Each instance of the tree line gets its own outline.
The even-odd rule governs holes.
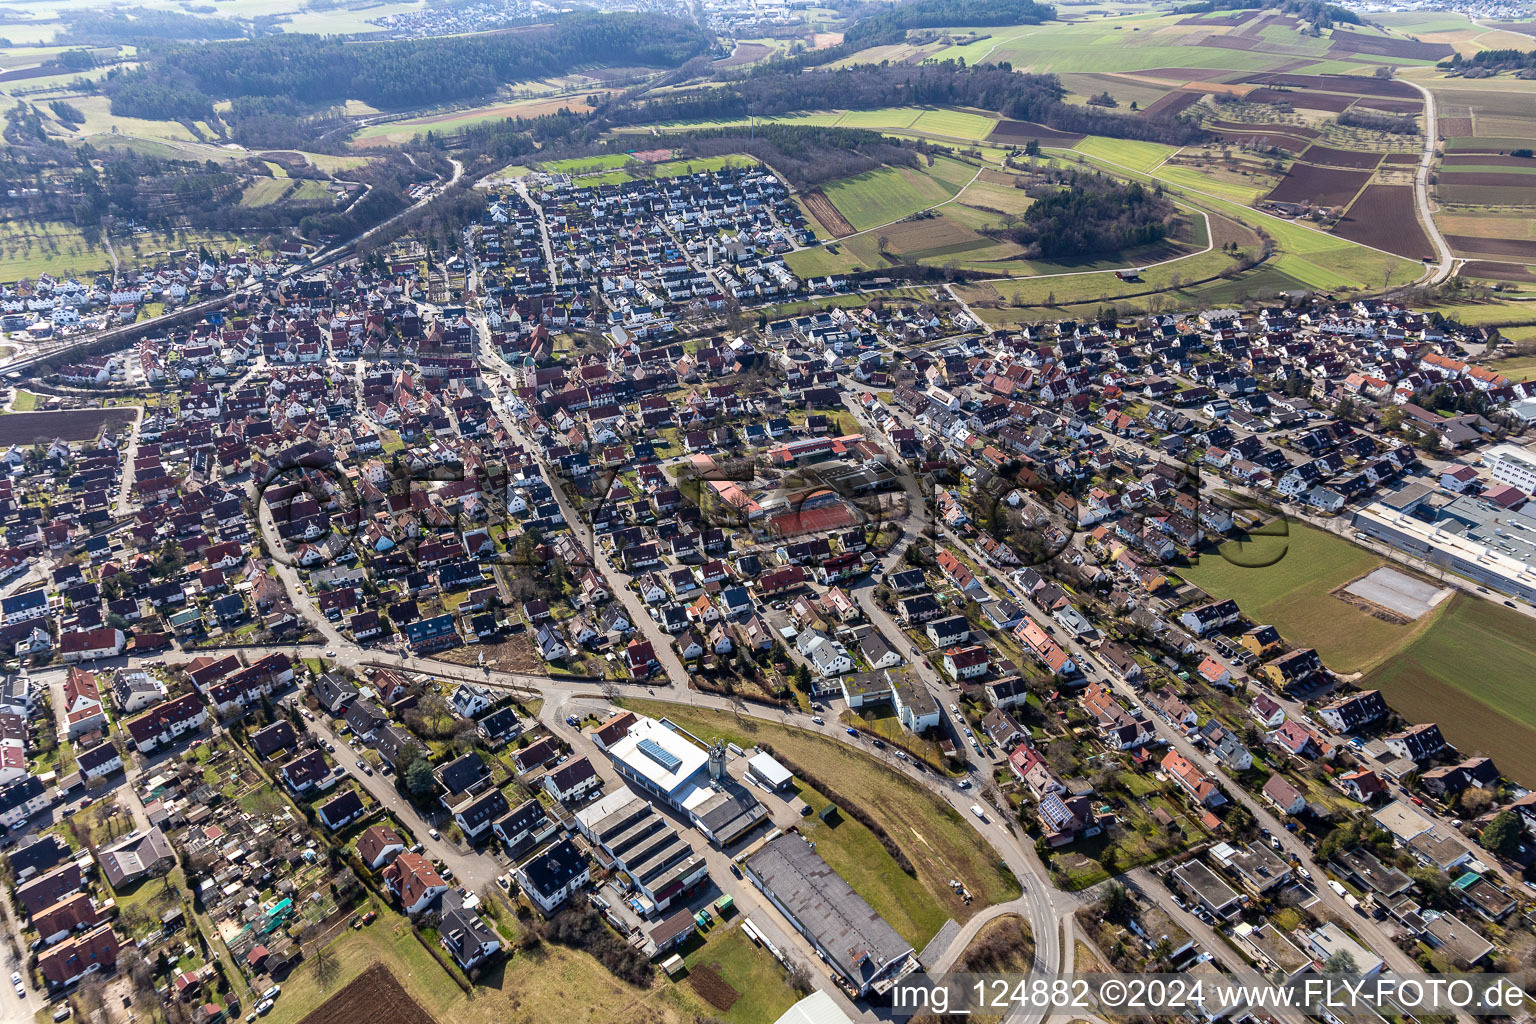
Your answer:
[[[1351,109],[1339,113],[1335,119],[1338,125],[1402,135],[1418,135],[1420,130],[1416,116],[1411,114],[1394,114],[1363,110]]]
[[[1467,58],[1458,52],[1450,60],[1439,63],[1441,68],[1458,69],[1469,73],[1467,77],[1477,77],[1471,72],[1478,71],[1491,73],[1498,71],[1536,71],[1536,50],[1524,51],[1513,49],[1481,50]]]
[[[827,182],[874,170],[883,165],[917,167],[920,148],[869,130],[776,124],[755,127],[731,127],[680,133],[654,140],[659,147],[677,149],[683,157],[699,159],[732,153],[748,153],[777,170],[797,188],[812,188]]]
[[[833,71],[787,70],[742,81],[651,98],[617,102],[601,111],[609,123],[638,124],[677,120],[715,120],[767,116],[827,108],[830,101],[839,108],[861,110],[895,106],[936,105],[967,106],[996,112],[1008,118],[1036,122],[1064,131],[1184,145],[1204,140],[1208,135],[1195,120],[1180,116],[1143,118],[1065,104],[1065,91],[1056,75],[1020,74],[1005,63],[969,67],[955,60],[918,65],[858,65]]]

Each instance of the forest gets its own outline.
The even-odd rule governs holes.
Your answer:
[[[1020,224],[1000,231],[1000,235],[1026,247],[1026,258],[1071,259],[1116,252],[1165,239],[1176,214],[1172,203],[1158,191],[1150,191],[1138,183],[1124,184],[1097,173],[1075,175],[1065,188],[1042,190],[1024,213]]]
[[[506,83],[570,72],[592,64],[671,68],[710,49],[710,40],[698,27],[666,16],[627,14],[572,14],[524,31],[460,37],[364,42],[309,35],[276,35],[213,46],[170,45],[148,51],[138,69],[112,74],[103,84],[114,114],[155,119],[207,118],[216,100],[259,97],[291,100],[322,107],[357,99],[385,110],[425,107],[490,95]]]
[[[907,3],[885,7],[882,12],[859,20],[844,33],[843,46],[859,49],[903,41],[907,30],[951,26],[992,26],[1038,24],[1055,18],[1055,8],[1027,0],[913,0]]]
[[[1010,118],[1040,123],[1059,130],[1181,145],[1202,141],[1207,136],[1196,121],[1180,117],[1146,118],[1064,104],[1064,90],[1055,75],[1016,74],[1007,63],[968,67],[954,60],[920,65],[859,65],[834,71],[785,70],[742,82],[671,94],[660,98],[611,105],[601,111],[610,123],[638,124],[677,120],[714,120],[776,115],[827,108],[831,96],[839,108],[855,110],[914,105],[948,105],[972,107],[996,112]]]
[[[1204,0],[1176,8],[1175,13],[1188,15],[1226,11],[1259,10],[1274,10],[1293,15],[1320,28],[1327,28],[1336,23],[1360,25],[1365,23],[1357,13],[1342,7],[1317,0]]]
[[[202,17],[171,10],[157,10],[135,7],[115,10],[82,10],[67,13],[65,19],[68,24],[54,39],[59,43],[130,43],[142,40],[204,41],[242,38],[248,32],[242,23],[231,19]]]

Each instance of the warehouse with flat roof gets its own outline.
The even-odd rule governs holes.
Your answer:
[[[789,833],[770,840],[743,864],[745,874],[799,932],[811,942],[833,968],[862,995],[883,994],[919,965],[912,948],[799,834]]]
[[[1536,519],[1519,511],[1501,508],[1479,497],[1461,496],[1432,510],[1423,509],[1417,514],[1398,513],[1377,501],[1355,512],[1352,525],[1359,532],[1499,591],[1530,603],[1536,603],[1536,572],[1531,563],[1536,557]]]
[[[624,786],[579,811],[575,815],[579,831],[608,857],[612,866],[622,870],[630,877],[635,890],[630,900],[636,911],[647,918],[664,911],[680,898],[686,899],[709,881],[706,863],[651,804]]]

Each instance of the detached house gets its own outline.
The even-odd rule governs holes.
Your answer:
[[[1162,769],[1200,806],[1209,808],[1219,806],[1225,803],[1226,799],[1213,781],[1191,762],[1176,750],[1170,750],[1165,755],[1161,763]]]
[[[403,912],[413,916],[425,910],[449,888],[432,866],[422,855],[403,851],[381,872],[387,888],[399,901]]]

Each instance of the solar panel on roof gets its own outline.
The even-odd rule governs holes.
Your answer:
[[[676,771],[681,764],[681,759],[667,751],[653,740],[649,739],[641,739],[637,745],[639,750],[658,763],[669,772]]]

